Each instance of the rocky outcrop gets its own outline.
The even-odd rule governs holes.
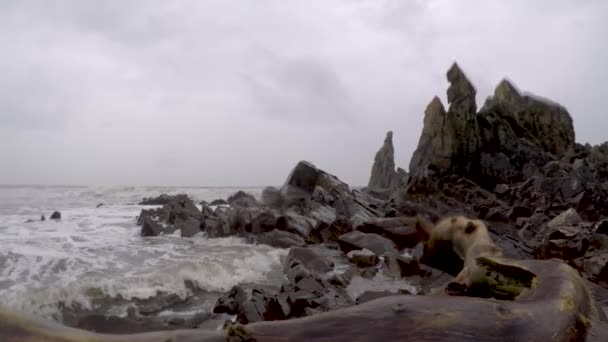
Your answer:
[[[142,236],[155,236],[159,235],[170,234],[179,229],[182,237],[191,237],[201,232],[202,222],[203,218],[201,212],[192,201],[191,199],[184,195],[179,195],[175,197],[161,208],[157,209],[143,209],[138,219],[138,224],[142,226],[141,233]]]
[[[475,95],[477,91],[458,66],[454,64],[446,74],[450,84],[447,93],[450,106],[447,113],[437,96],[432,100],[425,112],[424,126],[419,143],[410,163],[410,174],[414,177],[438,176],[456,174],[469,178],[490,191],[498,184],[519,182],[537,174],[543,165],[562,156],[574,147],[574,134],[572,120],[568,112],[560,105],[529,95],[523,95],[508,81],[503,81],[497,86],[494,96],[488,99],[479,113],[476,112]]]
[[[160,196],[154,197],[145,198],[139,203],[137,204],[142,205],[164,205],[168,204],[173,201],[182,201],[186,198],[189,197],[185,194],[179,194],[175,195],[161,194]]]
[[[403,186],[407,183],[408,177],[407,173],[402,169],[395,169],[394,153],[393,140],[392,142],[393,132],[389,131],[386,135],[383,146],[380,149],[375,156],[374,163],[372,167],[371,176],[367,187],[374,190],[392,190]]]
[[[562,156],[575,145],[575,134],[572,119],[567,110],[560,105],[548,100],[531,95],[523,95],[512,83],[505,79],[499,83],[494,92],[494,96],[487,99],[480,113],[496,112],[513,120],[514,125],[519,131],[519,135],[524,135],[529,139],[534,139],[544,150],[557,156]]]
[[[211,206],[226,205],[230,204],[225,200],[223,199],[218,199],[214,200],[207,205]]]
[[[414,177],[420,177],[453,173],[466,174],[474,168],[473,161],[470,157],[475,155],[479,148],[479,128],[476,118],[476,107],[475,100],[476,90],[457,64],[454,64],[447,73],[447,78],[450,83],[448,90],[448,102],[450,106],[447,113],[439,98],[435,97],[427,107],[425,111],[423,130],[416,150],[410,162],[410,174]]]
[[[61,213],[59,211],[55,211],[51,214],[50,219],[55,220],[60,220],[61,218]]]

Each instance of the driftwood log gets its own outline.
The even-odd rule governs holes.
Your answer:
[[[597,307],[584,281],[573,268],[558,260],[515,260],[499,258],[478,258],[479,271],[475,275],[475,294],[482,294],[489,297],[515,298],[511,300],[460,296],[408,296],[404,295],[381,298],[361,305],[293,320],[257,323],[246,325],[232,325],[222,331],[189,330],[169,331],[127,335],[104,335],[66,327],[59,324],[24,316],[6,311],[0,311],[0,341],[109,342],[144,341],[210,341],[345,341],[350,342],[373,341],[608,341],[608,329],[605,315]]]

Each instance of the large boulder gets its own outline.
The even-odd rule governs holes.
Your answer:
[[[392,218],[374,218],[367,220],[355,228],[357,230],[366,233],[373,233],[381,235],[393,241],[399,249],[410,248],[414,247],[419,243],[421,238],[416,227],[418,220],[412,217],[394,217]]]
[[[353,250],[348,253],[347,256],[350,262],[359,267],[370,267],[375,266],[378,262],[379,258],[375,253],[366,249],[361,250]]]
[[[246,207],[244,208],[250,207],[259,206],[259,203],[256,198],[252,195],[243,191],[238,191],[238,192],[230,196],[227,200],[228,203],[232,206],[233,206]]]
[[[367,249],[375,253],[376,255],[380,256],[388,252],[397,252],[396,246],[392,241],[377,234],[372,233],[368,234],[358,231],[355,231],[342,235],[338,240],[340,248],[344,253],[348,253],[353,250],[358,250]]]
[[[139,219],[141,226],[142,226],[140,235],[145,236],[156,236],[160,235],[171,234],[175,231],[175,227],[171,225],[167,225],[165,222],[161,222],[159,217],[155,211],[146,210],[142,210]]]
[[[300,247],[304,247],[307,245],[305,240],[301,237],[293,233],[292,233],[275,229],[274,230],[256,235],[255,234],[255,239],[258,243],[268,245],[274,247],[281,248]]]
[[[203,227],[203,217],[201,212],[189,197],[177,195],[168,203],[161,208],[157,209],[143,209],[138,219],[138,224],[142,226],[141,236],[154,236],[171,233],[179,229],[182,237],[191,237],[201,232]]]
[[[60,220],[61,218],[61,213],[58,211],[56,211],[51,214],[50,219],[55,220]]]
[[[274,299],[274,295],[266,289],[259,287],[246,288],[240,286],[236,286],[219,298],[213,310],[214,313],[225,313],[231,315],[236,315],[236,319],[239,323],[246,324],[265,320],[270,321],[284,318],[278,309],[273,311],[271,303]]]

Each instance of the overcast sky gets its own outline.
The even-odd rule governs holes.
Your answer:
[[[578,142],[600,143],[608,139],[608,115],[605,104],[608,98],[607,0],[490,1],[322,0],[209,0],[176,1],[154,0],[91,1],[79,0],[1,0],[0,11],[0,184],[166,185],[256,185],[281,184],[297,161],[305,159],[355,185],[367,184],[375,152],[380,148],[387,130],[393,130],[397,163],[406,169],[422,128],[423,111],[435,94],[445,101],[446,71],[455,59],[477,87],[479,107],[503,76],[513,80],[519,88],[562,103],[572,114]]]

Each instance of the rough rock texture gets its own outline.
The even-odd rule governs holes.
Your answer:
[[[164,205],[169,203],[173,201],[180,201],[185,199],[183,198],[187,198],[187,195],[183,194],[171,195],[166,194],[162,194],[156,197],[145,198],[139,203],[137,204],[142,205]]]
[[[396,246],[392,241],[377,234],[371,233],[367,234],[358,231],[355,231],[342,235],[338,240],[340,248],[344,253],[348,253],[353,250],[360,250],[367,249],[379,256],[387,252],[397,252]]]
[[[359,267],[370,267],[375,266],[378,262],[379,258],[375,253],[367,249],[357,250],[350,251],[347,255],[349,261]]]
[[[479,146],[479,129],[476,117],[476,107],[475,100],[476,90],[458,66],[454,64],[447,73],[447,78],[451,85],[448,90],[448,102],[450,106],[447,114],[439,98],[435,97],[427,107],[425,113],[423,130],[416,150],[410,162],[410,173],[413,177],[417,177],[437,174],[458,173],[468,173],[473,168],[472,161],[469,157],[477,153]]]
[[[393,132],[389,131],[386,135],[383,145],[375,156],[374,163],[372,167],[371,176],[368,184],[368,188],[379,190],[392,190],[404,186],[407,182],[408,176],[406,172],[402,169],[395,170],[393,139]]]
[[[191,199],[184,195],[179,195],[174,197],[166,204],[162,208],[156,209],[143,209],[138,219],[138,224],[142,226],[141,236],[155,236],[163,234],[170,234],[179,229],[182,237],[191,237],[201,232],[203,216],[201,212],[192,201]]]

